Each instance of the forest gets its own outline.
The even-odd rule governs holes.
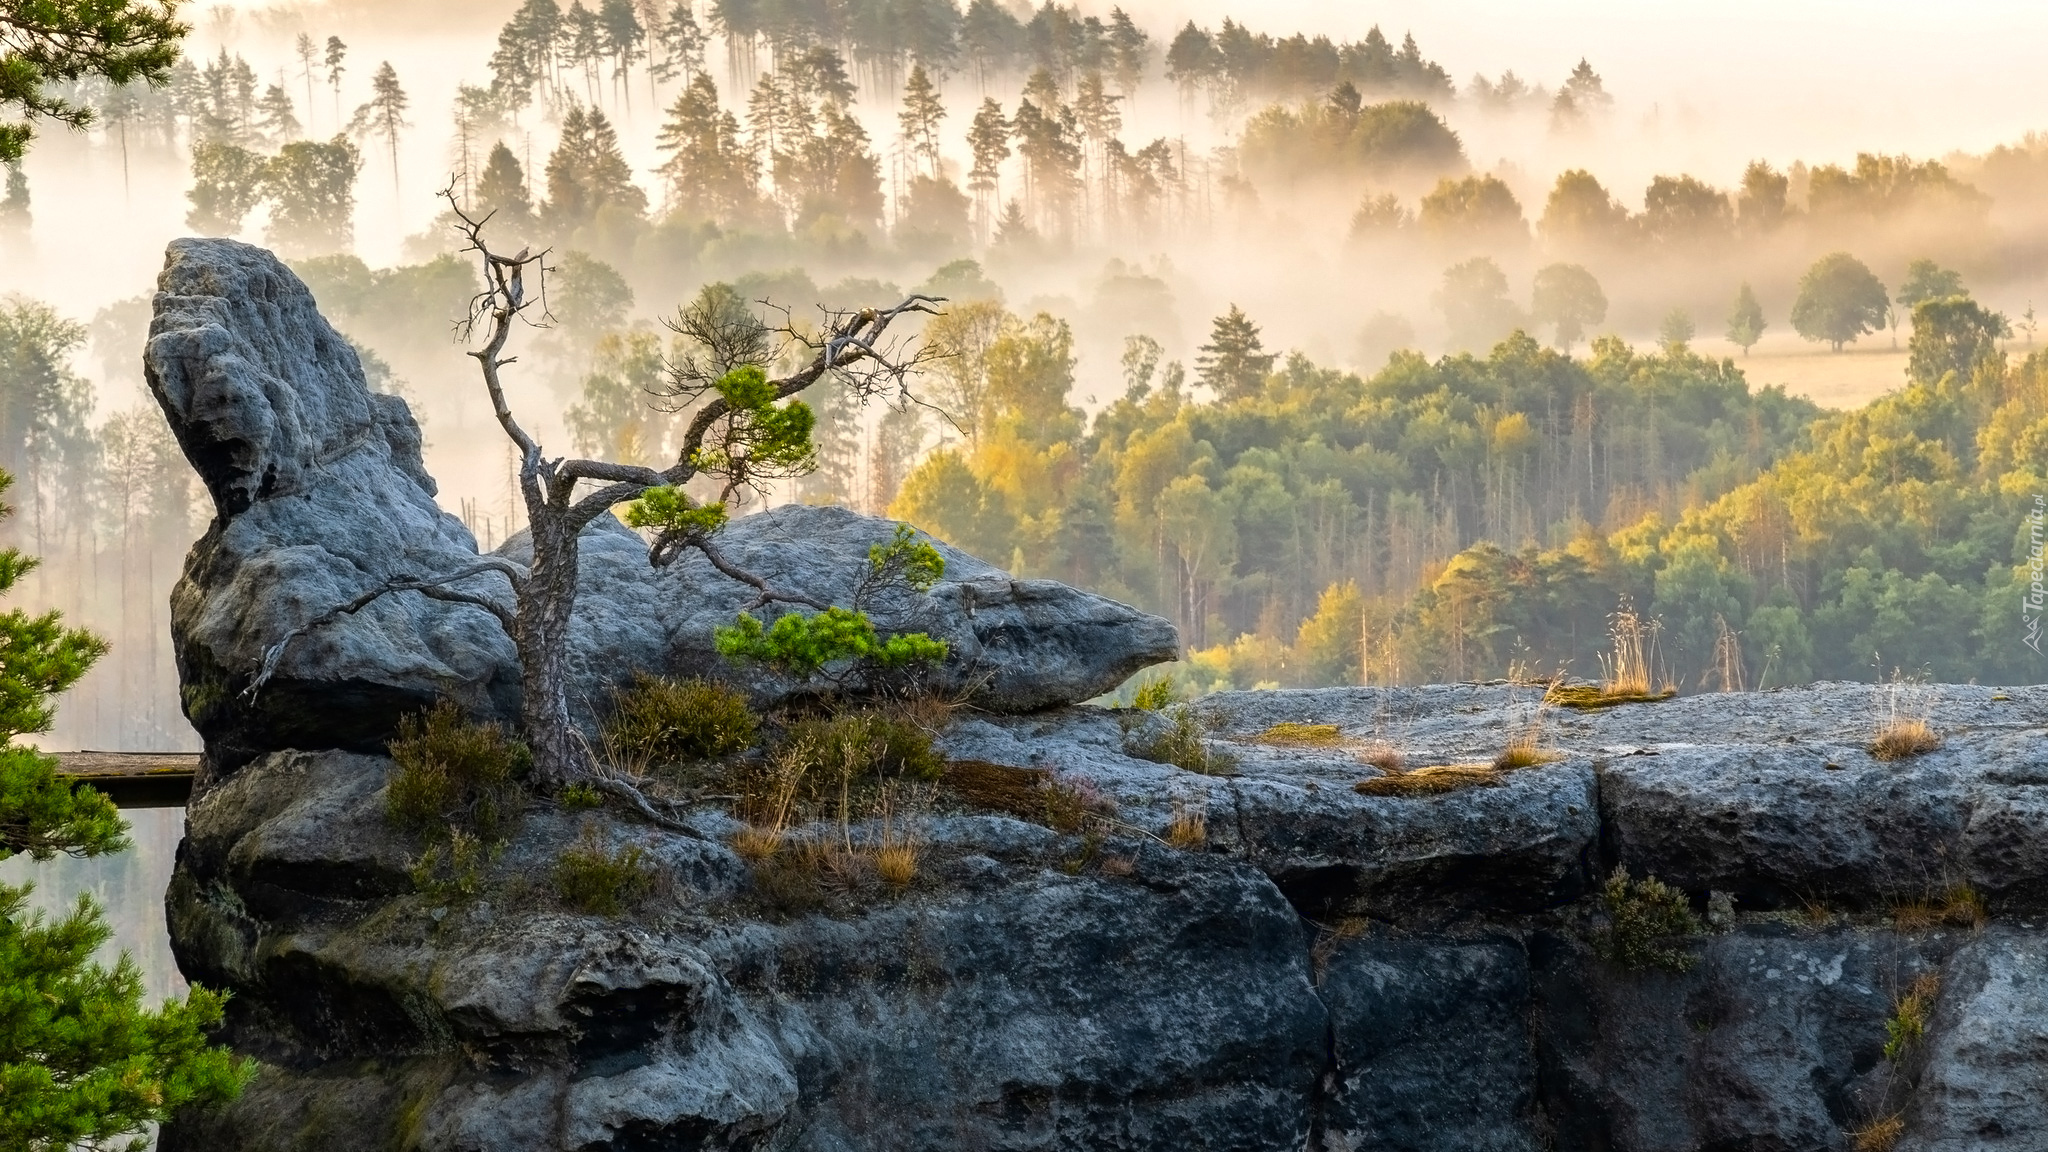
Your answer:
[[[861,406],[843,392],[819,396],[817,470],[763,494],[896,515],[1025,576],[1061,578],[1169,616],[1188,649],[1174,674],[1188,689],[1596,674],[1612,616],[1634,610],[1654,623],[1659,674],[1681,691],[1842,679],[2039,680],[2048,666],[2029,640],[2030,514],[2048,482],[2048,399],[2026,278],[2048,239],[2048,140],[2029,136],[1977,153],[1756,158],[1724,173],[1662,172],[1633,195],[1598,162],[1626,104],[1586,59],[1544,84],[1507,71],[1458,81],[1411,36],[1258,29],[1233,17],[1144,25],[1120,7],[940,0],[525,1],[441,78],[384,60],[372,33],[317,5],[214,16],[159,86],[81,80],[64,94],[99,117],[89,136],[50,142],[176,173],[184,227],[264,244],[287,256],[361,354],[374,386],[412,399],[455,512],[490,546],[520,526],[504,468],[470,404],[437,383],[461,372],[448,329],[476,288],[445,214],[413,207],[401,238],[381,205],[424,205],[444,186],[510,245],[549,250],[548,316],[520,370],[553,410],[560,443],[620,460],[662,462],[687,416],[651,402],[668,365],[691,352],[673,324],[680,308],[726,298],[801,324],[818,309],[889,304],[908,290],[946,297],[913,404]],[[116,395],[148,323],[146,294],[74,318],[20,295],[0,309],[0,465],[22,477],[14,536],[90,580],[43,579],[37,593],[115,636],[121,685],[86,681],[71,708],[134,743],[179,742],[160,599],[203,514],[180,455],[151,411],[95,408],[92,362]],[[1817,356],[1900,347],[1867,405],[1830,411],[1748,366],[1758,346],[1781,358],[1797,339]],[[35,227],[36,183],[13,161],[0,221],[17,238]],[[1554,163],[1488,158],[1503,137]]]

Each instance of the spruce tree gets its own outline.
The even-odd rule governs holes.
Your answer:
[[[716,87],[709,75],[699,71],[670,107],[657,139],[657,149],[670,155],[657,172],[667,181],[669,208],[689,218],[731,223],[751,215],[758,196],[758,164],[751,150],[744,146],[736,116],[719,108]]]
[[[1252,395],[1260,389],[1276,358],[1275,354],[1264,352],[1259,329],[1236,304],[1232,304],[1227,314],[1214,319],[1210,343],[1200,346],[1196,372],[1200,381],[1214,389],[1220,397],[1228,399]]]
[[[601,111],[576,107],[565,114],[560,141],[545,167],[548,192],[547,215],[557,226],[572,230],[591,223],[607,208],[637,217],[645,214],[647,194],[632,183],[630,167],[622,155],[615,130]]]
[[[33,887],[0,885],[0,1105],[0,1149],[98,1148],[131,1136],[139,1149],[144,1126],[168,1119],[180,1107],[213,1105],[233,1098],[254,1073],[254,1064],[206,1044],[204,1037],[221,1020],[224,997],[195,986],[185,999],[146,1009],[139,967],[124,954],[110,971],[93,962],[93,953],[112,936],[98,903],[83,894],[68,914],[54,919],[26,910]],[[85,631],[66,628],[56,612],[33,617],[17,609],[0,614],[0,732],[0,861],[24,853],[42,862],[60,854],[89,858],[125,849],[125,829],[113,804],[89,787],[73,788],[55,775],[55,761],[14,738],[47,730],[54,715],[49,698],[73,685],[106,650],[105,642]],[[0,595],[9,591],[37,562],[8,548],[0,551]],[[13,481],[0,472],[0,492]]]
[[[5,160],[6,174],[4,196],[0,196],[0,231],[25,234],[32,226],[31,198],[28,181],[22,165],[18,159]]]
[[[476,186],[476,198],[481,212],[493,214],[514,229],[521,229],[531,220],[533,208],[522,165],[508,146],[501,140],[493,146]]]

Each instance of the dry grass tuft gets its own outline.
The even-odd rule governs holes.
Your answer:
[[[1550,689],[1544,698],[1544,703],[1582,710],[1595,710],[1633,703],[1651,703],[1670,699],[1676,695],[1676,689],[1668,685],[1658,691],[1626,692],[1614,690],[1604,685],[1566,685],[1560,684]]]
[[[1890,1152],[1903,1132],[1905,1126],[1903,1112],[1876,1120],[1862,1128],[1851,1132],[1853,1152]]]
[[[785,839],[781,829],[747,825],[733,835],[731,845],[734,851],[749,863],[758,864],[774,857],[780,850]]]
[[[1411,797],[1439,795],[1474,787],[1491,787],[1501,783],[1502,773],[1490,764],[1463,764],[1429,766],[1402,773],[1360,781],[1354,785],[1354,790],[1362,795]]]
[[[1931,752],[1940,747],[1942,739],[1925,720],[1914,718],[1892,718],[1881,727],[1869,747],[1870,754],[1878,760],[1888,762],[1900,761]]]
[[[884,883],[896,888],[905,888],[916,878],[918,866],[918,854],[914,845],[907,843],[893,843],[884,845],[876,850],[874,862],[877,874]]]
[[[1290,722],[1274,724],[1253,739],[1260,742],[1282,746],[1331,747],[1341,742],[1341,735],[1337,725]]]
[[[1561,681],[1553,684],[1543,702],[1587,711],[1625,704],[1655,702],[1676,696],[1675,686],[1652,687],[1658,624],[1639,615],[1625,597],[1618,611],[1609,618],[1610,652],[1600,656],[1606,676],[1599,685],[1565,685]]]
[[[1377,768],[1390,775],[1398,775],[1405,771],[1405,759],[1401,752],[1388,744],[1382,742],[1369,745],[1359,751],[1358,758],[1361,763]]]
[[[1176,805],[1173,815],[1166,828],[1165,839],[1169,846],[1181,850],[1192,850],[1200,848],[1206,843],[1206,815],[1202,809],[1189,809]]]
[[[1208,747],[1207,725],[1188,704],[1177,704],[1160,714],[1165,722],[1163,726],[1155,725],[1145,736],[1127,736],[1125,750],[1128,755],[1158,763],[1168,764],[1203,775],[1226,776],[1235,773],[1236,759],[1229,752]]]
[[[1958,885],[1950,889],[1937,899],[1921,900],[1895,906],[1892,911],[1893,925],[1901,931],[1923,931],[1945,925],[1974,928],[1981,927],[1989,916],[1983,897],[1968,885]]]
[[[1491,765],[1497,772],[1506,772],[1539,765],[1561,759],[1560,754],[1543,749],[1540,744],[1540,733],[1533,727],[1515,736]]]

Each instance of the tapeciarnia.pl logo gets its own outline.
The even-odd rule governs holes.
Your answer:
[[[2048,496],[2035,494],[2033,509],[2028,517],[2030,542],[2029,558],[2030,584],[2022,604],[2022,619],[2025,630],[2022,642],[2040,655],[2043,651],[2041,646],[2044,609],[2048,609],[2048,573],[2043,573],[2048,561],[2044,559],[2044,529],[2048,529]]]

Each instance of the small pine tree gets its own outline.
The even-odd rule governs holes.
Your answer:
[[[1767,325],[1762,309],[1749,283],[1744,281],[1740,287],[1728,320],[1726,335],[1729,341],[1740,347],[1746,356],[1759,340]]]
[[[204,1036],[222,1017],[224,997],[196,986],[185,999],[147,1010],[139,968],[124,954],[110,971],[92,962],[93,954],[112,934],[97,903],[82,894],[71,912],[53,920],[26,910],[33,885],[0,886],[0,1149],[97,1148],[138,1133],[183,1107],[212,1105],[232,1099],[254,1073],[254,1064],[205,1043]],[[105,642],[85,631],[65,628],[55,611],[34,617],[15,609],[0,615],[0,643],[8,657],[0,672],[0,861],[24,852],[40,862],[62,853],[87,858],[125,849],[125,828],[111,802],[88,787],[75,790],[55,775],[55,762],[29,746],[11,744],[15,736],[47,730],[54,716],[49,697],[73,685],[106,650]],[[37,563],[8,548],[0,551],[0,594],[7,591]],[[0,492],[13,481],[0,472]]]
[[[381,64],[372,79],[372,99],[356,110],[350,122],[350,132],[360,138],[378,134],[386,140],[393,168],[394,190],[399,188],[399,176],[397,140],[402,130],[413,126],[402,117],[409,105],[409,100],[392,65],[387,61]]]

